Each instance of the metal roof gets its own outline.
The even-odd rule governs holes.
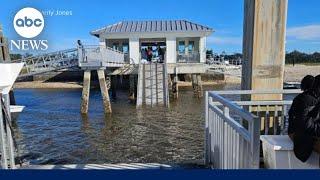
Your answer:
[[[159,20],[157,21],[122,21],[118,23],[111,25],[105,27],[97,30],[92,31],[91,34],[97,36],[98,38],[100,34],[104,33],[108,34],[119,33],[129,33],[162,32],[213,32],[213,29],[199,24],[190,22],[185,20]]]

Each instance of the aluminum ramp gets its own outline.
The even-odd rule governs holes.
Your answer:
[[[150,64],[140,64],[139,67],[138,81],[137,94],[137,107],[144,105],[150,106],[152,107],[156,105],[162,105],[168,107],[169,105],[168,86],[168,82],[167,65],[165,64],[152,63]]]

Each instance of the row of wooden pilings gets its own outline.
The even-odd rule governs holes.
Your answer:
[[[111,114],[112,110],[109,92],[108,90],[111,85],[110,79],[106,79],[105,73],[104,69],[99,69],[95,71],[97,71],[100,88],[101,93],[102,97],[104,110],[105,114]],[[84,115],[88,114],[89,104],[90,91],[91,79],[91,74],[93,70],[84,70],[83,86],[81,102],[81,114],[85,114]],[[170,75],[168,79],[169,92],[171,100],[172,99],[178,99],[179,95],[178,78],[178,74],[173,74],[175,75]],[[194,94],[194,96],[199,98],[203,97],[203,90],[201,78],[201,74],[192,74],[191,76],[192,82],[192,86]],[[129,85],[130,85],[129,91],[130,91],[129,99],[133,101],[136,97],[137,79],[136,75],[130,75],[129,81],[130,81]]]
[[[203,96],[203,86],[201,78],[201,74],[191,74],[192,87],[194,94],[194,96],[198,98],[202,98]],[[173,99],[178,99],[179,95],[179,85],[178,83],[179,79],[177,74],[173,75],[171,75],[169,79],[169,89],[170,97]]]

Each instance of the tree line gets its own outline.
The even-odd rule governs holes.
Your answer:
[[[287,52],[286,55],[286,64],[316,64],[320,63],[320,52],[317,52],[310,54],[298,51],[293,51],[291,52]],[[226,59],[234,59],[243,58],[243,55],[240,53],[228,54],[224,52],[220,53],[218,56],[223,56],[225,60]],[[29,57],[33,55],[29,53],[25,53],[27,54],[10,54],[11,60],[15,60],[20,59],[24,57]],[[218,55],[216,54],[211,50],[208,50],[207,52],[207,56],[214,57]]]
[[[320,62],[320,52],[311,53],[311,54],[306,53],[295,50],[296,51],[288,52],[286,54],[286,61],[285,59],[286,64],[319,64]],[[223,56],[225,60],[226,59],[234,59],[243,58],[243,56],[241,53],[227,54],[224,52],[223,52],[220,54],[218,56]],[[215,54],[212,50],[208,50],[207,52],[207,56],[213,57],[217,56],[217,54]]]

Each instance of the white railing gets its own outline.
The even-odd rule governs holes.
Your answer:
[[[205,159],[207,164],[211,164],[216,168],[231,169],[236,168],[257,168],[257,152],[259,152],[259,141],[256,143],[257,136],[264,135],[271,135],[287,134],[288,120],[288,111],[292,103],[292,100],[295,95],[301,92],[300,90],[262,90],[258,91],[252,90],[235,90],[231,91],[215,91],[207,93],[206,102],[206,144],[205,142],[206,154]],[[241,100],[253,95],[281,95],[282,99],[269,101],[265,100],[257,101],[253,101]],[[253,148],[249,154],[242,153],[243,151],[248,152],[248,147]],[[250,122],[253,117],[255,118],[254,122]],[[230,131],[230,126],[232,127]]]
[[[255,169],[259,168],[259,163],[260,143],[259,138],[260,122],[257,117],[221,96],[213,92],[206,92],[206,125],[205,132],[206,136],[205,149],[205,160],[207,165],[211,164],[213,168],[224,169]],[[246,128],[229,115],[230,110],[235,111],[248,126],[248,128]],[[212,103],[214,102],[219,102],[223,109]]]
[[[200,63],[200,53],[196,51],[194,51],[186,53],[185,52],[181,53],[182,52],[177,51],[177,62],[180,63]]]
[[[111,48],[103,46],[95,45],[88,45],[84,46],[79,46],[78,49],[79,63],[79,67],[85,67],[83,68],[89,67],[93,68],[104,67],[122,67],[125,63],[126,65],[125,59],[125,55],[123,52],[115,50]]]

